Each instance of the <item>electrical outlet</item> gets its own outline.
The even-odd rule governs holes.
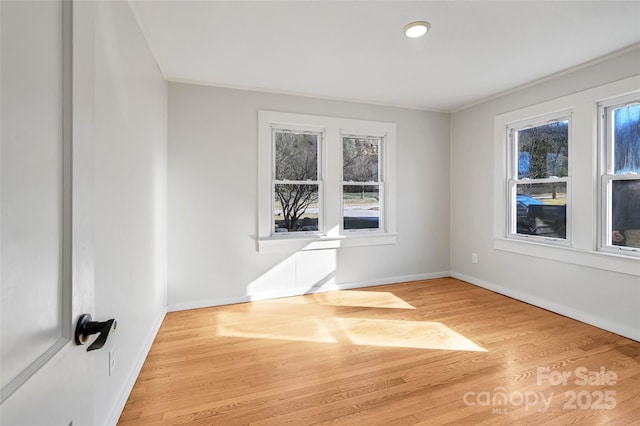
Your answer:
[[[478,254],[476,253],[472,253],[471,258],[472,263],[477,264],[478,262]]]
[[[116,361],[115,354],[115,348],[113,347],[109,350],[108,354],[109,370],[109,376],[112,376],[114,372],[115,368]]]

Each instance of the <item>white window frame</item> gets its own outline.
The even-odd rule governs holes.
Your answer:
[[[640,175],[631,173],[625,174],[615,174],[614,167],[614,142],[613,111],[620,108],[640,104],[640,91],[632,94],[615,98],[598,103],[599,133],[599,153],[600,183],[599,188],[600,212],[598,250],[605,252],[621,254],[629,256],[640,257],[640,248],[611,245],[612,217],[611,201],[612,193],[612,186],[614,181],[635,180],[640,180]]]
[[[385,181],[386,165],[385,167],[386,134],[359,133],[352,131],[341,131],[340,137],[341,157],[341,217],[340,226],[341,234],[361,234],[382,233],[386,233],[385,202]],[[362,181],[345,181],[343,174],[344,157],[343,150],[343,142],[345,137],[379,138],[380,144],[378,154],[378,180],[366,182]],[[344,229],[344,203],[343,190],[345,186],[361,186],[377,186],[379,189],[379,221],[378,228],[362,229]]]
[[[387,122],[360,120],[332,117],[287,113],[272,111],[258,111],[258,220],[256,244],[257,251],[292,251],[387,244],[397,243],[396,222],[396,152],[396,124]],[[318,232],[274,233],[274,208],[273,183],[274,171],[273,128],[297,130],[321,131],[323,135],[319,165],[320,169],[322,206],[319,215]],[[384,227],[376,232],[343,232],[341,224],[343,216],[342,187],[342,134],[354,134],[376,136],[383,136],[385,141],[381,158],[384,175],[383,189],[385,196],[380,215],[384,217]]]
[[[528,119],[507,125],[508,161],[508,166],[506,206],[507,216],[506,224],[507,228],[506,232],[507,238],[533,241],[544,244],[571,245],[571,178],[572,126],[572,112],[569,110]],[[515,133],[527,129],[563,121],[568,121],[568,151],[567,155],[568,167],[567,177],[558,177],[523,179],[518,179],[518,146]],[[518,184],[565,183],[567,200],[566,209],[566,234],[564,238],[523,234],[517,233],[517,205],[516,201]]]

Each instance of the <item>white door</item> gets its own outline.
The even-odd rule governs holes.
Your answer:
[[[1,78],[1,201],[0,374],[2,393],[0,425],[80,425],[93,423],[93,394],[91,384],[90,354],[86,352],[87,346],[76,346],[73,338],[74,324],[81,313],[93,311],[93,262],[90,213],[91,179],[82,179],[92,171],[92,156],[73,144],[72,132],[71,51],[71,1],[8,1],[2,0],[0,4]]]

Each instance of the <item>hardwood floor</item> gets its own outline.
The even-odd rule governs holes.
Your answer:
[[[334,424],[342,425],[539,424],[625,425],[640,424],[640,343],[451,278],[430,280],[171,313],[165,319],[119,421],[119,425],[289,425]]]

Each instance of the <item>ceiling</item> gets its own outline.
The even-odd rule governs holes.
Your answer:
[[[212,85],[441,111],[456,110],[503,92],[546,77],[640,43],[640,1],[482,1],[241,1],[130,0],[135,15],[167,80],[199,83]],[[409,39],[401,32],[404,26],[414,20],[428,20],[432,30],[422,39]]]

